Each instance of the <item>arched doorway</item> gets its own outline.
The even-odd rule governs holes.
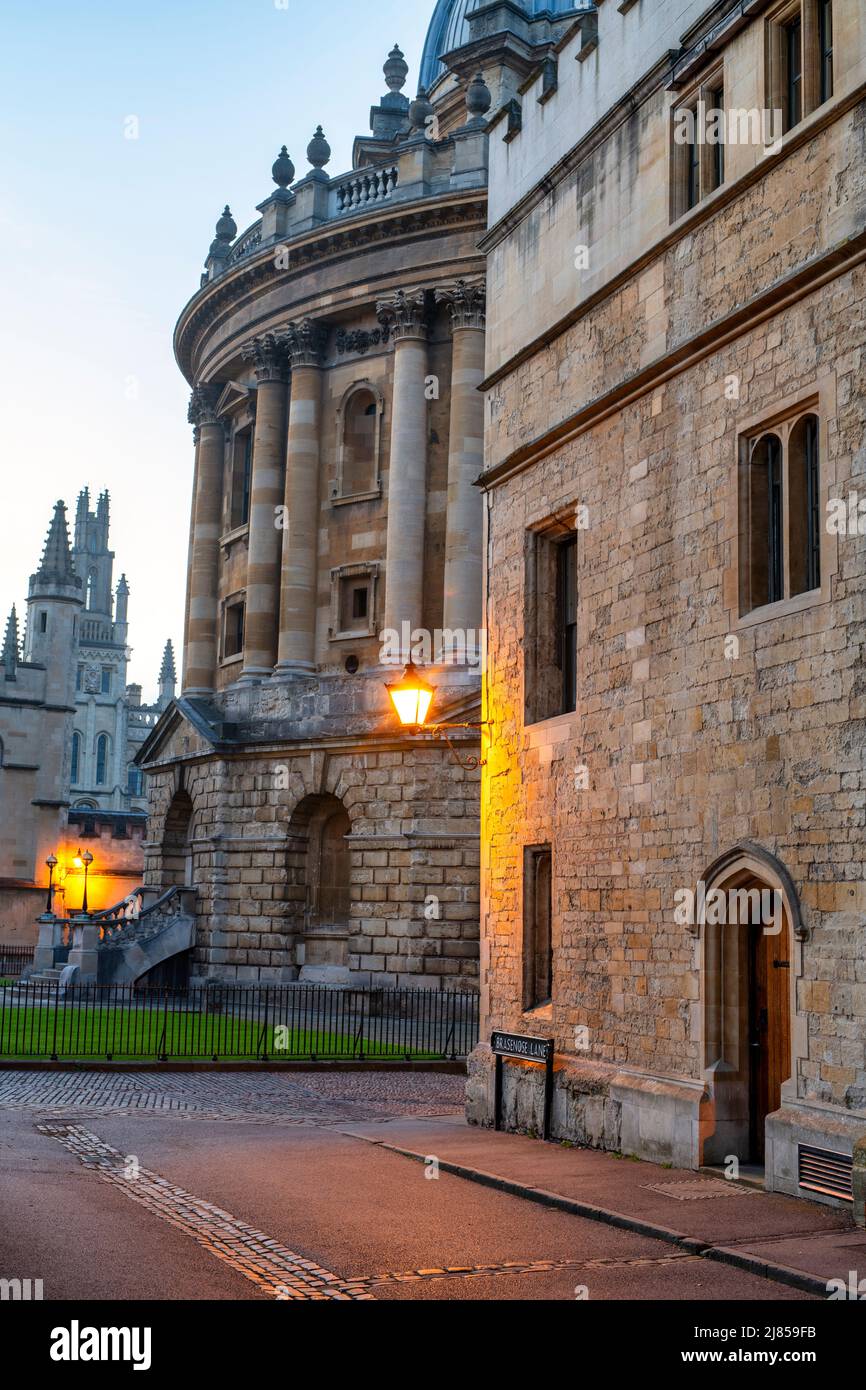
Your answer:
[[[797,968],[795,937],[801,925],[793,887],[781,865],[776,872],[772,858],[746,851],[723,858],[702,880],[705,893],[699,926],[702,936],[702,983],[705,1071],[709,1102],[702,1121],[702,1161],[706,1164],[726,1164],[733,1157],[746,1164],[764,1165],[766,1120],[782,1106],[782,1087],[793,1073],[792,1036]]]
[[[301,979],[323,982],[345,982],[348,978],[348,941],[350,932],[351,888],[351,850],[347,839],[351,831],[351,820],[342,802],[330,793],[306,796],[296,807],[289,824],[288,868],[288,897],[294,904],[295,931],[299,947],[297,962],[301,967]]]
[[[192,839],[193,804],[188,792],[183,788],[175,793],[165,818],[162,846],[162,874],[164,887],[181,886],[194,887]]]

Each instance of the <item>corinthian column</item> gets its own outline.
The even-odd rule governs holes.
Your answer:
[[[452,357],[443,622],[445,631],[478,632],[482,623],[482,496],[475,483],[483,468],[484,400],[478,388],[484,377],[485,347],[485,284],[460,281],[452,288],[437,292],[437,300],[450,306],[452,324]]]
[[[280,581],[281,532],[278,526],[278,510],[283,500],[283,474],[285,439],[287,365],[284,346],[275,335],[269,333],[252,341],[242,351],[243,358],[253,362],[258,385],[253,446],[244,642],[244,660],[241,679],[259,680],[272,674],[277,656],[277,633]]]
[[[426,298],[423,291],[399,292],[376,305],[379,320],[390,328],[395,344],[388,494],[385,627],[401,633],[404,621],[413,629],[421,626],[423,611],[424,542],[426,502],[427,417],[426,380],[428,364]]]
[[[215,689],[218,648],[219,540],[221,521],[225,448],[225,430],[216,413],[216,404],[222,388],[219,384],[198,385],[192,393],[189,416],[196,429],[196,460],[187,592],[188,596],[183,687],[184,694],[209,694]]]
[[[289,327],[283,339],[291,367],[291,381],[285,487],[286,520],[282,538],[282,563],[277,674],[288,675],[315,671],[315,654],[321,405],[321,373],[325,331],[308,318]]]

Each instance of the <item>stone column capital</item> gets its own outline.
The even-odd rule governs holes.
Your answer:
[[[281,338],[290,365],[292,370],[302,367],[321,367],[323,364],[327,333],[325,326],[310,317],[289,324]]]
[[[484,329],[486,324],[486,284],[485,280],[471,281],[460,279],[455,284],[442,287],[436,290],[435,295],[436,303],[447,305],[451,313],[452,331],[464,328]]]
[[[381,300],[377,301],[376,308],[377,317],[382,326],[388,329],[396,342],[406,338],[414,338],[427,339],[429,327],[428,298],[423,288],[422,289],[399,290]]]
[[[191,394],[188,412],[188,422],[194,426],[194,435],[197,441],[199,431],[203,425],[219,423],[216,407],[223,388],[222,383],[202,383],[195,386]]]
[[[242,347],[241,355],[244,360],[252,362],[258,384],[275,383],[285,383],[288,375],[288,363],[285,345],[280,334],[269,332],[254,338]]]

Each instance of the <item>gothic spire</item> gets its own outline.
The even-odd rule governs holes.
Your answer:
[[[54,512],[39,568],[35,577],[39,583],[66,586],[80,584],[76,577],[66,518],[66,506],[60,499],[55,505]]]
[[[19,633],[16,608],[14,604],[8,619],[2,653],[2,659],[7,679],[14,679],[15,671],[20,658]]]

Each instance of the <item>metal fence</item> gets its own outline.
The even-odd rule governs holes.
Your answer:
[[[33,963],[34,950],[32,945],[8,944],[0,943],[0,979],[7,977],[16,977],[21,974],[25,967]]]
[[[58,982],[10,985],[0,988],[0,1059],[206,1060],[452,1060],[465,1057],[477,1042],[479,1021],[478,997],[475,993],[388,988],[360,990],[308,985],[266,986],[208,986],[185,989],[138,989],[128,986],[79,985],[63,989]]]

